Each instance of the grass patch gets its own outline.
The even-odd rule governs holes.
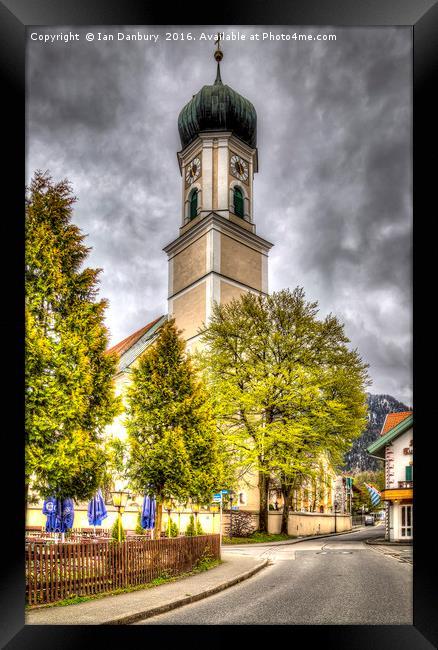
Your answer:
[[[231,538],[224,536],[222,538],[222,542],[224,545],[260,543],[280,541],[284,541],[292,539],[296,539],[296,536],[292,536],[284,534],[273,534],[256,532],[248,537],[235,537]]]
[[[191,571],[172,576],[165,571],[159,576],[148,583],[114,590],[86,596],[73,595],[70,597],[56,602],[33,606],[26,605],[25,610],[32,610],[53,607],[59,607],[72,605],[107,597],[152,588],[164,584],[176,581],[183,578],[191,576],[210,569],[220,565],[223,561],[218,559],[214,559],[208,556],[204,556],[199,559],[197,563]]]

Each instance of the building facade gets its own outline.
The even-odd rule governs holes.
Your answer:
[[[409,541],[413,539],[413,415],[411,411],[396,413],[391,413],[387,415],[379,438],[366,449],[371,456],[385,460],[385,488],[381,497],[385,504],[385,536],[387,540],[396,542]]]

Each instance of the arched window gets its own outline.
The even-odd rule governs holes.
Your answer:
[[[191,219],[195,218],[197,216],[198,204],[198,190],[194,189],[191,194],[190,199],[190,210],[189,214]]]
[[[234,211],[234,212],[237,216],[244,217],[244,203],[243,194],[242,190],[238,187],[234,187],[233,193]]]

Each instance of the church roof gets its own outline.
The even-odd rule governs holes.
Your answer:
[[[182,147],[184,148],[198,136],[199,132],[212,131],[231,131],[244,142],[253,148],[256,148],[257,118],[256,110],[251,102],[222,82],[218,62],[216,79],[213,85],[205,85],[182,109],[178,118],[178,126]]]
[[[154,338],[158,330],[167,319],[167,315],[162,315],[138,330],[107,350],[107,354],[115,352],[119,357],[118,372],[125,370],[149,345]]]

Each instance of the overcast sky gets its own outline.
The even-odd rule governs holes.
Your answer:
[[[88,235],[89,265],[103,268],[100,294],[109,300],[106,321],[113,345],[167,310],[167,257],[161,248],[177,237],[181,216],[181,181],[176,153],[181,148],[177,127],[178,112],[204,84],[212,84],[215,78],[214,43],[199,38],[202,33],[246,34],[246,41],[226,41],[223,45],[222,80],[251,101],[257,110],[259,169],[254,182],[254,215],[258,234],[274,243],[269,260],[269,290],[303,286],[308,299],[319,301],[321,317],[332,311],[344,322],[347,335],[369,365],[373,393],[388,393],[407,404],[412,405],[411,333],[411,263],[412,226],[411,137],[412,99],[411,28],[227,27],[64,27],[28,28],[27,58],[27,183],[36,169],[49,170],[54,180],[68,178],[78,199],[72,220]],[[261,40],[263,32],[278,34],[336,34],[336,41]],[[80,40],[45,42],[31,37],[67,34],[78,34]],[[167,31],[194,35],[196,40],[164,40]],[[158,41],[126,40],[126,34],[159,35]],[[98,33],[115,35],[113,41],[98,40]],[[94,33],[95,41],[87,42],[85,34]],[[250,34],[260,34],[260,40],[249,40]]]

